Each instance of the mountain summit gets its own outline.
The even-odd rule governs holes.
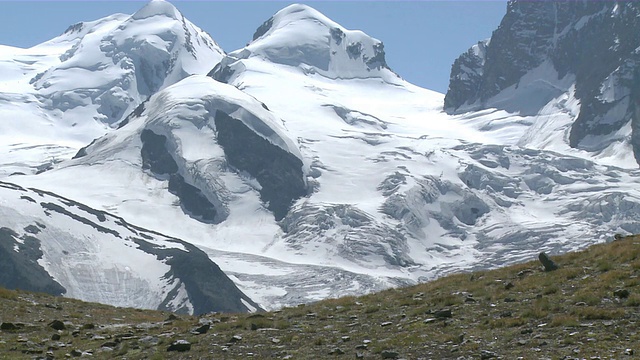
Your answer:
[[[370,78],[371,77],[382,78],[391,82],[398,77],[389,68],[385,59],[384,46],[382,42],[367,35],[361,31],[348,30],[311,7],[300,4],[295,4],[282,9],[260,26],[253,35],[253,39],[245,48],[232,52],[221,64],[222,69],[240,59],[259,57],[274,63],[297,67],[308,73],[317,73],[332,79]],[[223,74],[216,77],[225,80]]]

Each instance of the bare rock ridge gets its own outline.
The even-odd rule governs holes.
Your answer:
[[[512,0],[508,4],[506,14],[488,42],[480,42],[458,58],[453,65],[444,107],[448,113],[458,113],[491,107],[495,107],[527,115],[535,114],[551,100],[565,92],[573,91],[575,96],[580,102],[580,112],[571,126],[569,137],[569,146],[589,151],[597,151],[607,147],[611,142],[603,137],[615,133],[631,123],[631,141],[636,158],[640,163],[640,122],[636,114],[640,89],[640,39],[637,35],[640,31],[640,5],[636,2],[601,2],[583,1],[561,2],[535,2]],[[509,89],[513,91],[528,86],[528,80],[548,84],[533,104],[519,105],[527,102],[500,103],[494,100],[500,93]],[[525,76],[549,64],[554,71],[541,72],[532,80]],[[572,91],[569,86],[549,86],[561,79],[570,79],[566,84],[576,86]]]

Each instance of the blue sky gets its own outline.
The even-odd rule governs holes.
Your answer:
[[[478,41],[490,37],[492,31],[496,29],[506,10],[506,0],[488,1],[298,1],[312,6],[348,29],[358,29],[384,42],[388,65],[406,80],[417,85],[441,92],[446,92],[451,65],[456,57]],[[0,44],[23,47],[29,47],[61,34],[68,26],[81,21],[89,21],[115,13],[132,14],[144,5],[146,1],[0,1]],[[232,51],[245,45],[251,38],[256,28],[277,11],[293,2],[290,1],[171,1],[188,19],[209,33],[225,51]]]

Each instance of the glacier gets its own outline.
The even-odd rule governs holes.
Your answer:
[[[567,131],[581,110],[571,75],[561,76],[549,63],[541,62],[519,86],[506,87],[481,109],[470,107],[451,115],[443,110],[445,95],[413,85],[394,73],[384,58],[383,43],[360,31],[348,30],[308,6],[297,4],[284,8],[260,26],[247,46],[226,54],[201,38],[205,58],[180,50],[176,58],[182,70],[133,87],[136,98],[116,117],[106,121],[96,103],[87,102],[83,110],[92,115],[81,120],[73,109],[57,110],[80,126],[99,127],[94,137],[66,143],[64,149],[47,147],[51,140],[33,140],[34,149],[16,152],[18,142],[3,144],[2,180],[26,188],[43,189],[196,247],[218,265],[247,297],[266,309],[414,284],[453,272],[489,268],[533,259],[541,250],[552,254],[580,249],[596,242],[610,241],[615,233],[637,233],[640,207],[639,174],[632,148],[624,143],[596,152],[570,147]],[[158,28],[187,23],[188,33],[175,28],[171,33],[203,37],[169,3],[154,0],[132,17],[114,16],[94,23],[111,36],[108,48],[135,63],[135,46],[119,40],[117,27],[142,21],[153,36],[138,33],[142,49],[172,53]],[[37,99],[44,96],[39,86],[51,76],[65,78],[65,68],[49,65],[32,71],[46,74],[27,87],[22,98],[7,99],[5,103],[51,116]],[[69,53],[75,63],[92,62],[95,46]],[[75,127],[66,127],[50,118],[61,139],[71,139]],[[103,81],[105,73],[98,69],[87,81]],[[145,82],[138,66],[129,79]],[[469,54],[482,57],[486,41]],[[20,132],[8,125],[6,134],[20,139]],[[528,112],[513,110],[535,102]],[[47,272],[63,271],[52,262]],[[2,65],[3,70],[16,65],[15,61]],[[554,82],[534,81],[553,76]],[[114,302],[108,297],[94,301]],[[1,54],[18,54],[10,49]]]

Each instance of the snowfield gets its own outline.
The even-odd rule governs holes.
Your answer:
[[[452,272],[493,267],[532,259],[541,251],[556,253],[574,250],[611,239],[615,233],[640,233],[640,174],[629,144],[617,142],[597,152],[571,149],[567,142],[568,126],[580,110],[568,77],[555,84],[532,84],[504,91],[494,102],[539,101],[543,109],[531,114],[492,109],[449,115],[442,111],[444,95],[409,84],[393,72],[385,62],[382,43],[361,32],[347,30],[306,5],[293,5],[281,10],[259,28],[250,45],[225,55],[205,33],[184,19],[169,3],[155,0],[131,17],[117,15],[80,26],[92,32],[56,39],[32,49],[1,48],[0,84],[21,84],[19,95],[0,85],[2,181],[43,189],[122,218],[126,221],[199,247],[252,299],[267,310],[332,297],[364,293],[424,281]],[[43,267],[77,298],[94,280],[67,273],[68,265],[44,251]],[[156,307],[149,299],[160,291],[157,283],[139,291],[126,305]],[[170,68],[155,68],[148,77],[137,60],[159,56],[172,59]],[[102,257],[92,265],[99,269],[122,268],[114,258]],[[91,290],[93,301],[118,304],[111,293]],[[19,222],[31,216],[28,209],[19,214],[6,212],[2,221]],[[15,67],[26,67],[29,76],[13,78]],[[140,276],[151,276],[150,268],[129,269]],[[32,54],[47,54],[30,64],[23,63]],[[100,253],[104,244],[87,250],[87,254]],[[2,198],[3,205],[10,208],[13,200]],[[190,40],[195,52],[185,50]],[[78,88],[76,77],[86,82]]]

